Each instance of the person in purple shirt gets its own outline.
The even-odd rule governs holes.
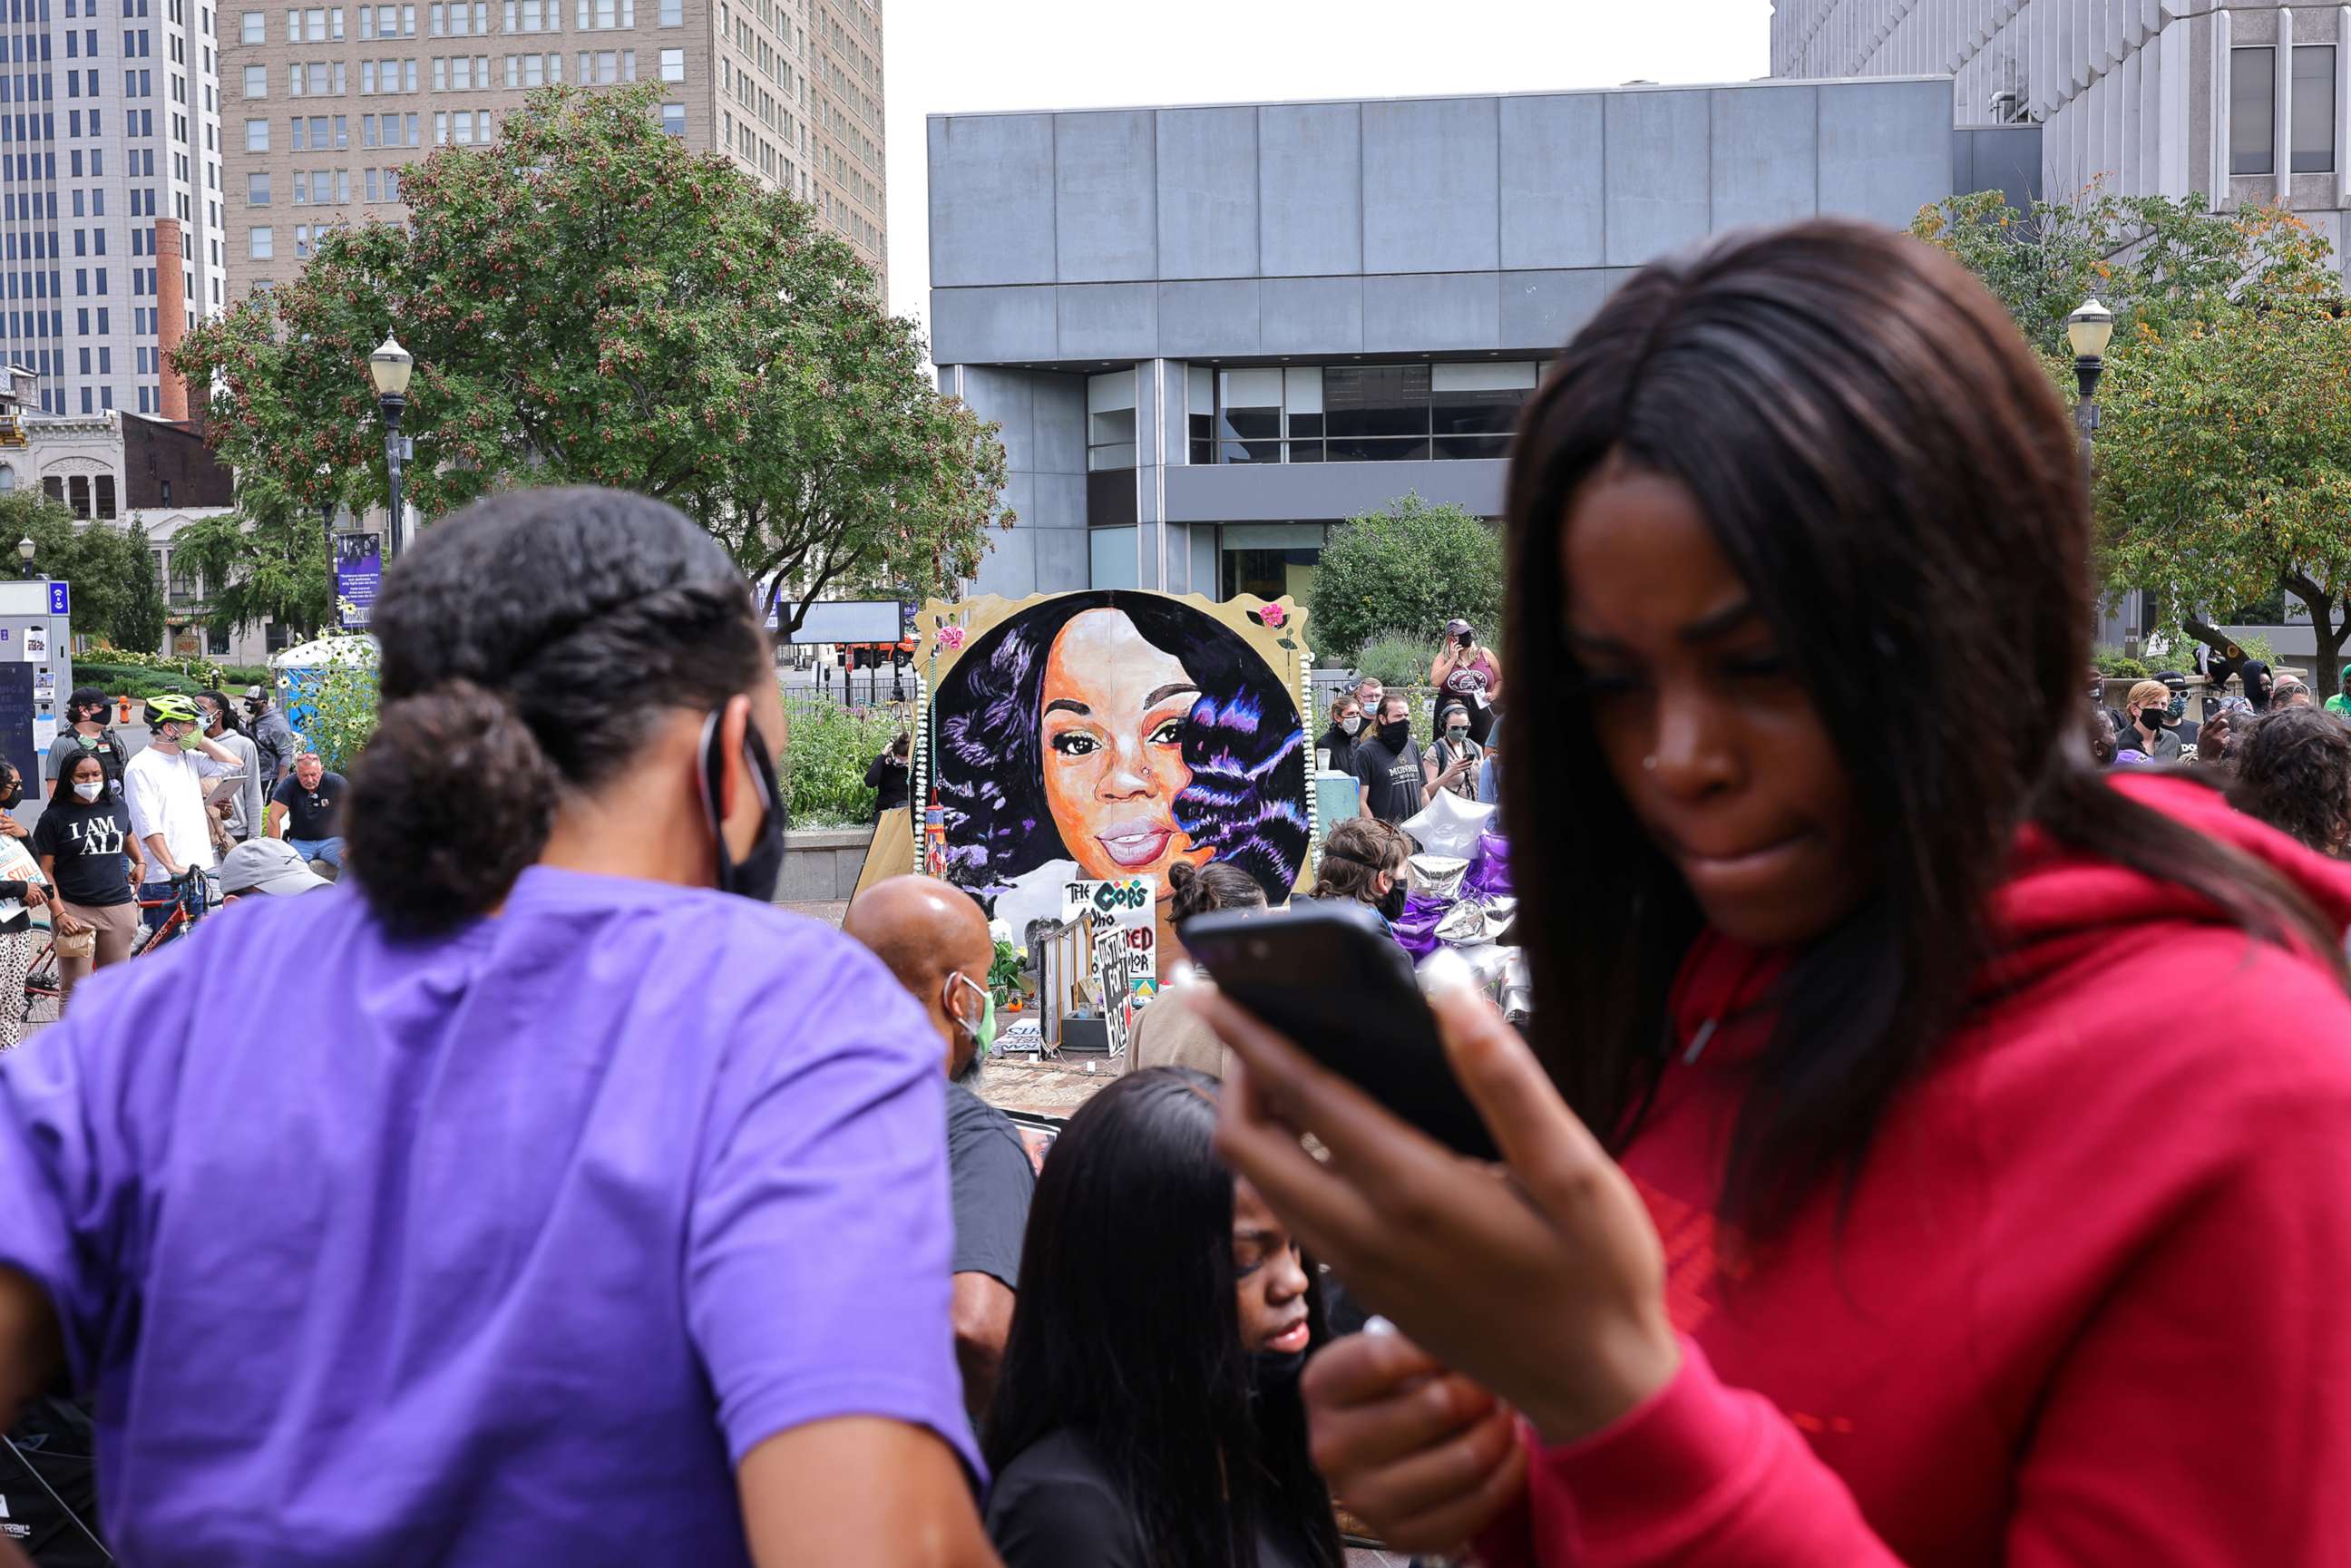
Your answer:
[[[382,652],[381,727],[351,769],[347,838],[354,880],[301,900],[241,902],[163,954],[87,981],[71,1016],[0,1061],[0,1420],[61,1378],[96,1396],[103,1529],[121,1561],[279,1568],[465,1565],[987,1564],[949,1320],[950,1213],[936,1036],[880,963],[832,930],[770,907],[783,848],[774,765],[784,726],[768,645],[745,584],[713,539],[666,506],[619,492],[548,487],[492,497],[436,524],[389,575],[373,616]]]

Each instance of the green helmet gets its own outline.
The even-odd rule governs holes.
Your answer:
[[[166,692],[148,699],[142,717],[147,726],[152,728],[167,722],[202,726],[203,720],[192,697]]]

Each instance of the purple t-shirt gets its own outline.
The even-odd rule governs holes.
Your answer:
[[[0,1060],[0,1259],[44,1283],[62,1320],[74,1378],[99,1397],[99,1489],[110,1545],[123,1561],[276,1565],[739,1564],[748,1562],[731,1466],[767,1437],[824,1417],[872,1415],[928,1426],[977,1470],[952,1350],[945,1086],[935,1033],[876,959],[821,925],[718,893],[533,868],[499,914],[428,945],[391,941],[350,887],[229,907],[166,954],[101,972],[78,988],[71,1017]]]

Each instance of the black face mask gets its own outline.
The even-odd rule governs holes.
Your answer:
[[[755,846],[739,864],[731,858],[717,803],[724,773],[724,758],[719,737],[723,714],[714,712],[705,722],[703,741],[703,799],[717,856],[717,889],[765,904],[772,902],[784,867],[785,831],[782,807],[775,793],[773,767],[756,723],[747,723],[743,759],[762,799],[762,814]]]
[[[1392,923],[1401,918],[1405,912],[1408,896],[1406,888],[1399,882],[1392,886],[1388,893],[1382,898],[1376,906],[1383,916]]]
[[[4,787],[0,787],[0,807],[14,807],[22,800],[24,792],[21,780],[10,782]]]
[[[1391,750],[1399,752],[1410,742],[1411,731],[1411,722],[1407,719],[1400,721],[1383,721],[1378,727],[1380,740]]]
[[[1270,1396],[1280,1397],[1293,1395],[1310,1352],[1280,1353],[1259,1351],[1251,1353],[1249,1371],[1249,1396],[1254,1401]]]

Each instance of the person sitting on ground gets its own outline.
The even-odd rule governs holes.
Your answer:
[[[101,688],[86,686],[71,691],[66,707],[66,724],[47,751],[47,773],[50,780],[58,778],[68,758],[79,753],[98,756],[110,794],[119,800],[122,792],[121,779],[131,754],[127,746],[105,722],[113,706]]]
[[[267,810],[267,836],[286,839],[306,862],[320,862],[340,872],[344,847],[343,806],[350,786],[344,775],[328,770],[317,751],[304,751],[297,758],[292,774],[277,785]]]
[[[2129,689],[2126,712],[2129,727],[2116,737],[2119,750],[2140,752],[2146,758],[2161,763],[2178,760],[2182,746],[2177,734],[2166,726],[2171,693],[2159,682],[2150,679],[2139,681]]]
[[[1180,924],[1198,915],[1223,910],[1265,908],[1269,903],[1263,888],[1251,874],[1227,862],[1212,861],[1201,866],[1179,860],[1169,866],[1170,896],[1166,922],[1160,927],[1155,956],[1160,991],[1138,1014],[1130,1034],[1130,1060],[1134,1068],[1156,1066],[1185,1067],[1221,1079],[1227,1059],[1227,1050],[1199,1017],[1191,1001],[1195,988],[1183,983],[1190,961],[1180,942]]]
[[[2304,706],[2276,706],[2231,747],[2232,774],[2227,795],[2231,805],[2321,853],[2338,858],[2351,857],[2351,729],[2331,716]]]
[[[1475,800],[1477,790],[1477,771],[1483,759],[1483,749],[1471,737],[1468,708],[1462,702],[1447,699],[1441,706],[1437,722],[1437,738],[1423,756],[1423,778],[1433,800],[1436,793],[1449,791],[1465,800]]]
[[[196,703],[205,724],[205,736],[238,757],[241,777],[224,779],[215,785],[210,798],[217,812],[225,805],[227,809],[221,818],[228,840],[235,844],[261,835],[264,831],[264,791],[261,777],[263,767],[256,743],[239,730],[230,700],[219,691],[206,691],[197,695]]]
[[[976,1090],[997,1030],[992,995],[986,985],[995,953],[987,918],[969,894],[945,881],[904,874],[878,883],[853,899],[843,920],[841,932],[872,950],[926,1013],[946,1046],[947,1145],[955,1238],[952,1269],[952,1321],[965,1403],[976,1424],[987,1406],[1002,1363],[1019,1274],[1022,1237],[1035,1185],[1035,1170],[1016,1126],[1003,1112],[981,1099]]]
[[[1029,1219],[1010,1346],[983,1433],[996,1478],[987,1504],[987,1530],[1006,1568],[1337,1568],[1343,1555],[1331,1498],[1310,1457],[1298,1383],[1306,1358],[1328,1340],[1315,1270],[1289,1230],[1247,1183],[1236,1182],[1214,1148],[1219,1085],[1199,1072],[1158,1067],[1130,1072],[1079,1109],[1046,1160]]]
[[[143,854],[125,804],[110,789],[99,752],[75,747],[64,771],[56,778],[48,801],[32,833],[31,846],[56,896],[51,917],[59,940],[60,1014],[69,1006],[77,986],[94,970],[128,960],[139,930],[137,890],[144,876]],[[68,955],[66,938],[78,938],[89,937],[89,952]]]
[[[1364,710],[1352,694],[1342,694],[1331,704],[1329,727],[1315,742],[1316,749],[1329,753],[1329,769],[1351,776],[1355,776],[1358,751],[1364,726]]]
[[[1402,829],[1374,818],[1355,818],[1337,824],[1326,838],[1311,897],[1357,902],[1375,909],[1390,926],[1402,916],[1408,895],[1413,840]]]
[[[902,730],[891,745],[870,764],[864,779],[865,784],[877,791],[873,820],[877,824],[889,811],[904,809],[909,805],[910,784],[909,774],[910,736]]]
[[[103,1534],[120,1560],[233,1568],[690,1564],[697,1568],[991,1568],[971,1486],[980,1470],[948,1332],[950,1216],[938,1045],[923,1015],[872,954],[823,924],[773,907],[784,852],[776,768],[786,719],[751,589],[710,534],[670,506],[618,491],[549,486],[501,492],[435,520],[388,571],[371,616],[381,659],[378,725],[350,774],[350,883],[307,898],[261,898],[93,988],[0,1073],[0,1427],[61,1368],[97,1391]]]
[[[334,883],[318,874],[289,842],[281,839],[256,838],[235,846],[223,858],[218,874],[224,894],[231,901],[246,895],[291,896],[312,893],[332,886]]]

